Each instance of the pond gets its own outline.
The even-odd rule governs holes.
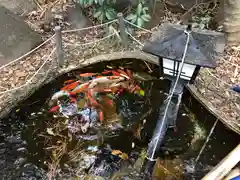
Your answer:
[[[167,95],[170,83],[167,79],[161,80],[154,78],[158,76],[158,66],[151,65],[151,73],[147,73],[149,70],[143,62],[137,63],[128,59],[124,59],[111,64],[99,63],[80,70],[76,70],[61,76],[54,81],[42,87],[26,100],[13,109],[11,113],[0,121],[1,140],[0,147],[0,174],[3,179],[112,179],[150,179],[143,172],[147,147],[150,140],[157,121],[158,111]],[[196,164],[195,161],[216,118],[206,113],[196,100],[191,99],[190,94],[186,91],[183,98],[183,103],[181,103],[177,120],[177,133],[171,129],[168,130],[160,151],[158,153],[158,160],[153,168],[152,179],[200,179],[209,171],[239,143],[239,136],[225,128],[219,121],[211,138]],[[78,78],[80,73],[99,72],[108,69],[115,69],[123,67],[129,69],[135,74],[135,78],[142,79],[141,83],[145,93],[144,97],[142,98],[126,93],[115,100],[116,107],[112,109],[107,106],[105,110],[105,122],[96,128],[85,133],[76,134],[69,130],[69,124],[66,120],[66,118],[60,117],[48,112],[50,107],[49,104],[50,99],[54,93],[60,90],[66,80]],[[191,102],[195,106],[189,105]]]

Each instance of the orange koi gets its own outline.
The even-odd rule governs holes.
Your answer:
[[[96,78],[100,78],[104,76],[96,76]]]
[[[85,77],[94,76],[98,74],[96,73],[83,73],[78,76]]]
[[[74,82],[74,80],[68,80],[63,83],[66,84]]]
[[[52,113],[53,113],[57,111],[60,107],[59,106],[55,106],[53,107],[48,111]]]
[[[107,79],[112,80],[120,79],[118,80],[122,79],[121,78],[117,76],[110,76],[108,77],[107,78]]]
[[[82,84],[78,86],[74,89],[71,91],[72,96],[74,94],[76,94],[86,91],[89,85],[89,83],[86,83]]]
[[[76,85],[77,87],[80,83],[80,81],[75,81],[77,82],[74,82],[65,86],[62,88],[60,89],[62,90],[69,91],[75,88],[76,88]]]

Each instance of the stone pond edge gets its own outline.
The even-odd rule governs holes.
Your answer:
[[[159,65],[158,58],[155,56],[147,54],[141,51],[124,51],[120,52],[114,52],[110,54],[106,54],[100,55],[84,60],[81,64],[75,65],[71,65],[66,68],[62,68],[60,71],[51,73],[45,78],[48,79],[40,83],[35,83],[30,85],[27,89],[25,88],[19,89],[17,93],[16,92],[9,95],[8,93],[8,96],[16,96],[10,99],[11,102],[5,102],[1,105],[0,116],[1,118],[5,116],[20,102],[26,99],[31,95],[39,88],[48,83],[52,81],[56,78],[60,76],[73,70],[76,70],[87,66],[95,63],[124,59],[138,59],[150,63],[154,64]],[[187,89],[190,93],[202,106],[208,110],[208,112],[218,119],[228,128],[239,134],[240,134],[240,128],[232,124],[226,119],[220,115],[210,103],[198,92],[196,87],[193,85],[189,85],[188,84]]]

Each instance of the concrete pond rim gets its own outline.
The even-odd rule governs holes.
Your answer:
[[[96,63],[105,62],[124,59],[135,59],[147,62],[152,64],[159,65],[159,62],[157,57],[149,54],[147,54],[141,51],[124,51],[120,52],[114,52],[110,54],[105,54],[96,56],[85,60],[77,65],[71,65],[65,68],[60,69],[57,73],[55,72],[51,73],[47,75],[46,80],[40,83],[34,83],[30,84],[28,88],[22,88],[17,91],[19,92],[11,93],[7,93],[8,96],[15,96],[10,100],[12,101],[6,101],[1,105],[0,116],[1,118],[5,117],[8,113],[10,113],[13,108],[20,102],[26,99],[30,96],[38,89],[44,85],[63,75],[72,71],[80,69]],[[196,99],[198,103],[207,110],[207,112],[219,120],[229,129],[230,129],[238,134],[240,134],[240,128],[236,125],[232,123],[231,123],[225,118],[220,115],[216,110],[200,93],[194,85],[188,85],[186,88],[192,98]]]

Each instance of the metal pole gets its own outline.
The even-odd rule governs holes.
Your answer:
[[[125,26],[124,22],[123,15],[122,13],[118,13],[117,15],[119,23],[120,30],[120,34],[122,42],[124,46],[124,48],[127,48],[128,47],[127,38],[127,34],[125,30]]]
[[[62,39],[62,35],[61,28],[60,26],[56,26],[55,28],[56,44],[56,55],[58,63],[58,67],[62,67],[64,64],[64,56],[63,52]]]

